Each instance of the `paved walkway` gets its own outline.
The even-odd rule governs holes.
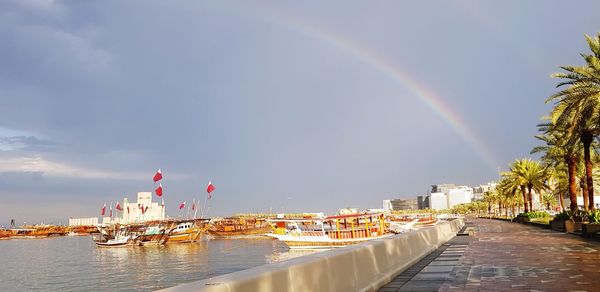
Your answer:
[[[526,225],[487,219],[469,219],[466,226],[473,231],[472,236],[457,236],[446,244],[400,275],[387,285],[381,288],[380,292],[397,291],[567,291],[600,291],[600,242],[587,240],[577,236]]]

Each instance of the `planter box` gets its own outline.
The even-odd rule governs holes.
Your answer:
[[[565,220],[565,228],[567,233],[572,233],[581,232],[583,223],[581,222],[575,222],[571,220],[567,220],[566,222]]]
[[[565,221],[563,220],[559,220],[553,219],[555,220],[550,221],[550,227],[551,229],[557,231],[564,232],[566,231],[565,226]]]
[[[600,232],[600,224],[598,223],[585,223],[583,224],[582,225],[582,232],[584,236],[589,237],[594,237],[594,235],[598,232]]]
[[[530,222],[530,219],[527,217],[522,216],[518,216],[514,218],[513,221],[519,223],[525,223]]]

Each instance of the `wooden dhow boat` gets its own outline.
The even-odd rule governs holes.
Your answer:
[[[56,236],[63,236],[68,233],[66,227],[62,226],[42,225],[36,225],[34,226],[25,226],[22,228],[15,228],[11,229],[11,238],[20,239],[31,239],[44,238]]]
[[[196,242],[200,240],[201,234],[206,231],[207,225],[210,219],[190,219],[188,220],[173,221],[171,224],[173,226],[169,228],[166,233],[167,235],[164,241],[165,244],[174,243],[185,243]]]
[[[326,249],[340,247],[365,242],[371,240],[389,237],[393,235],[386,230],[385,218],[383,214],[372,213],[370,214],[354,214],[331,216],[320,219],[319,218],[307,219],[271,219],[267,220],[274,228],[274,232],[265,234],[283,242],[291,249]]]
[[[272,228],[265,218],[254,218],[232,217],[230,218],[225,218],[214,221],[212,221],[207,231],[210,235],[218,237],[246,236],[259,235],[263,235],[268,232],[270,232]]]

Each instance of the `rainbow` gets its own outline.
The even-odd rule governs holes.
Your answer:
[[[311,38],[327,43],[340,50],[352,56],[363,63],[377,70],[402,86],[415,96],[434,112],[438,116],[444,120],[477,154],[486,165],[495,171],[498,165],[496,160],[487,147],[474,133],[475,133],[461,117],[461,115],[457,113],[439,97],[416,80],[410,77],[409,74],[392,65],[392,62],[388,62],[385,57],[368,47],[353,41],[338,34],[320,27],[316,27],[307,22],[289,15],[284,15],[270,11],[268,15],[260,13],[256,16],[260,20],[266,20],[273,24],[286,28]]]

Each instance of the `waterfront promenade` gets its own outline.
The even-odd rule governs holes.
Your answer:
[[[567,291],[600,291],[600,241],[586,240],[581,237],[531,226],[495,220],[471,218],[467,220],[467,231],[471,232],[471,236],[457,236],[398,276],[391,282],[378,290],[382,292],[395,291]]]

